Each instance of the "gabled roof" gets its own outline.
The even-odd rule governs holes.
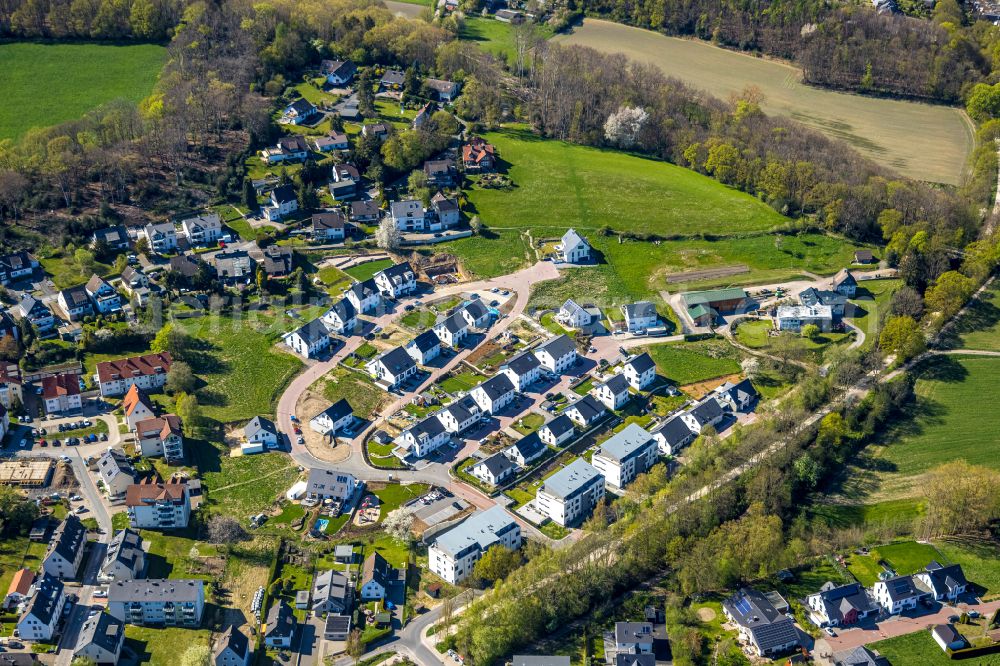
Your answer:
[[[169,264],[170,270],[178,273],[186,277],[194,277],[199,271],[204,264],[199,257],[191,255],[179,255],[169,258]]]
[[[221,654],[228,649],[240,659],[245,660],[248,655],[249,649],[249,641],[246,635],[231,625],[222,633],[216,641],[213,652],[213,662],[218,659]]]
[[[49,544],[46,555],[46,559],[53,554],[57,554],[68,562],[74,562],[77,554],[84,546],[86,542],[86,529],[75,514],[69,514],[66,518],[56,529]]]
[[[410,262],[403,262],[386,268],[375,274],[384,276],[394,283],[399,284],[415,279],[416,275],[409,263]]]
[[[155,413],[151,400],[145,392],[139,388],[137,384],[132,384],[123,399],[123,409],[126,417],[130,416],[136,409],[140,405],[145,406],[151,413]]]
[[[85,285],[78,285],[63,290],[60,292],[68,307],[73,308],[91,304]]]
[[[857,282],[850,270],[844,268],[837,273],[832,280],[832,285],[834,289],[838,288],[843,285],[857,285]]]
[[[892,666],[887,658],[877,655],[868,648],[863,646],[855,648],[849,655],[837,661],[837,666]]]
[[[187,482],[171,482],[167,483],[161,482],[131,484],[127,489],[125,503],[127,507],[135,507],[150,504],[158,504],[169,503],[175,505],[183,505],[187,497]]]
[[[173,435],[182,436],[181,421],[177,415],[171,414],[162,415],[164,416],[145,419],[136,423],[135,428],[140,438],[146,433],[155,431],[160,439],[164,440]]]
[[[633,357],[625,363],[626,366],[630,366],[637,375],[641,375],[645,372],[652,368],[655,368],[655,363],[649,354],[644,352],[644,353]]]
[[[572,228],[569,228],[561,238],[561,244],[564,252],[569,251],[582,244],[589,247],[589,243]]]
[[[342,322],[348,322],[356,317],[357,312],[353,304],[348,299],[343,298],[333,304],[330,309],[330,312],[334,313]]]
[[[588,314],[586,310],[572,299],[567,299],[560,309],[560,313],[566,313],[566,316],[574,316],[581,313]]]
[[[357,68],[352,61],[348,60],[344,61],[338,60],[323,60],[321,63],[321,72],[325,75],[333,75],[342,78],[353,76]]]
[[[629,387],[628,380],[620,374],[613,375],[603,382],[596,384],[594,388],[599,388],[605,386],[615,395],[619,395],[623,393],[628,393]]]
[[[838,292],[829,290],[818,290],[812,286],[800,292],[799,297],[800,303],[807,306],[822,305],[834,306],[835,305],[845,305],[847,302],[847,297]]]
[[[284,184],[273,189],[271,195],[272,200],[280,204],[297,200],[297,198],[294,187],[290,184]]]
[[[540,367],[540,363],[535,355],[530,351],[525,351],[508,360],[501,368],[510,368],[518,377],[526,375],[535,369]]]
[[[109,480],[120,474],[124,474],[129,477],[134,481],[136,477],[136,470],[123,451],[116,449],[107,449],[98,460],[98,466],[104,476]]]
[[[571,353],[575,353],[576,349],[574,342],[570,339],[568,335],[563,334],[548,340],[537,348],[535,352],[546,352],[556,359],[562,358],[564,356]]]
[[[327,211],[314,214],[311,219],[312,223],[312,227],[314,231],[318,231],[332,229],[344,229],[346,224],[346,219],[343,213],[339,211]]]
[[[397,376],[406,372],[416,366],[413,360],[403,347],[398,346],[388,350],[376,358],[375,360],[383,365],[393,376]]]
[[[571,419],[563,413],[543,425],[541,429],[549,430],[552,433],[553,437],[557,439],[565,433],[574,429],[575,427]]]
[[[135,572],[137,563],[144,555],[142,548],[142,539],[138,533],[129,529],[123,529],[115,532],[107,550],[104,561],[101,567],[101,571],[110,571],[116,563],[121,563],[131,571]]]
[[[22,568],[16,572],[12,579],[7,591],[7,595],[16,594],[23,596],[27,595],[35,579],[35,575],[33,571],[27,568]]]
[[[125,623],[109,613],[99,612],[88,617],[80,631],[75,650],[78,652],[85,647],[93,645],[102,650],[114,654],[118,654],[125,640]]]
[[[315,112],[316,110],[315,106],[310,102],[304,98],[300,98],[289,104],[286,111],[294,112],[301,116],[306,116]]]
[[[466,321],[458,312],[454,312],[442,321],[435,325],[435,328],[440,328],[446,330],[451,333],[455,334],[468,329],[468,325]]]
[[[348,289],[348,291],[353,292],[358,298],[360,302],[372,296],[380,293],[374,279],[370,279],[352,284]]]
[[[244,426],[244,436],[249,439],[261,432],[267,433],[277,437],[278,431],[273,421],[263,416],[256,416]]]
[[[446,197],[440,191],[432,198],[431,203],[432,207],[436,212],[441,213],[450,212],[459,210],[457,199]]]
[[[954,565],[944,566],[937,562],[932,560],[923,571],[914,577],[914,583],[919,589],[938,594],[946,593],[967,586],[968,582],[960,565]],[[929,579],[930,585],[926,585],[923,580],[924,576]]]
[[[904,600],[923,595],[924,593],[916,588],[913,580],[913,576],[906,575],[904,576],[899,576],[883,581],[879,581],[876,585],[880,583],[885,585],[888,597],[892,601],[897,601]]]
[[[573,409],[577,410],[584,421],[588,423],[595,419],[606,411],[604,406],[597,401],[593,396],[588,394],[578,399],[569,405],[565,411],[567,413]]]
[[[353,413],[353,409],[347,399],[342,398],[318,414],[314,418],[325,415],[335,422]]]
[[[265,637],[270,638],[279,638],[290,637],[294,633],[296,621],[291,608],[284,600],[280,600],[272,605],[267,614],[265,632]]]
[[[655,436],[661,436],[671,448],[676,448],[682,442],[687,439],[693,434],[690,428],[683,418],[678,414],[671,418],[651,432]]]
[[[384,85],[401,85],[404,83],[405,75],[402,70],[387,69],[381,78],[381,83]]]
[[[419,440],[423,437],[429,439],[433,439],[446,431],[445,427],[436,414],[432,414],[411,426],[405,431],[409,433],[416,439]]]
[[[865,613],[875,609],[875,607],[864,588],[858,583],[836,586],[831,582],[826,582],[818,594],[828,618],[832,620],[842,621],[846,615],[853,610],[858,612]]]
[[[490,400],[495,400],[506,395],[514,390],[514,385],[506,375],[502,374],[497,374],[482,383],[477,387],[483,391]]]
[[[320,320],[316,319],[302,326],[291,334],[300,337],[305,344],[309,345],[322,339],[329,336],[329,331],[324,323]]]
[[[478,463],[473,467],[485,467],[491,473],[494,478],[499,478],[517,467],[512,461],[501,453],[496,453]]]
[[[145,376],[168,373],[173,360],[168,352],[161,352],[97,363],[97,372],[99,380],[102,383]]]
[[[314,603],[326,603],[331,600],[336,601],[346,606],[352,587],[348,578],[338,571],[330,569],[318,574],[313,582],[312,597]]]
[[[371,200],[365,200],[363,201],[353,201],[350,205],[350,217],[356,217],[379,215],[380,210],[377,204]]]
[[[776,610],[763,594],[756,590],[744,587],[724,602],[724,607],[736,623],[749,630],[757,644],[762,651],[770,650],[799,640],[798,633],[792,621]]]
[[[639,301],[622,306],[625,315],[627,319],[645,318],[658,316],[655,305],[648,301]]]
[[[736,402],[748,401],[757,397],[758,393],[750,379],[744,379],[737,383],[727,382],[714,389],[716,393],[728,395]]]
[[[702,428],[725,412],[715,397],[708,397],[700,402],[688,412]]]
[[[459,309],[467,312],[476,320],[483,318],[489,314],[488,310],[484,304],[478,299],[473,299],[463,304]]]
[[[374,552],[365,560],[361,574],[361,585],[363,586],[372,581],[376,582],[384,588],[388,587],[393,570],[387,561],[377,552]]]
[[[60,579],[43,572],[40,583],[36,584],[35,593],[29,602],[22,617],[30,615],[46,625],[50,624],[55,613],[57,605],[63,594],[64,586]]]
[[[541,441],[537,432],[534,432],[516,441],[504,451],[512,456],[516,454],[526,461],[530,461],[542,453],[546,448],[545,444]]]
[[[440,346],[440,341],[436,334],[431,330],[425,330],[408,343],[406,347],[413,347],[424,353]]]
[[[463,423],[471,419],[480,414],[480,410],[476,402],[470,396],[464,396],[443,408],[439,413],[447,413],[453,417],[457,423]]]
[[[42,397],[46,400],[62,397],[80,395],[80,383],[79,376],[75,374],[63,373],[63,374],[44,376],[42,382]]]

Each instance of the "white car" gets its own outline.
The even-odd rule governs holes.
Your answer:
[[[94,591],[93,596],[94,598],[103,599],[108,597],[108,591],[101,589]]]

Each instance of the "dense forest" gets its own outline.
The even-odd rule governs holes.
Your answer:
[[[962,100],[969,85],[992,78],[997,66],[998,29],[985,21],[969,24],[956,0],[940,0],[935,8],[933,20],[922,20],[901,15],[879,15],[867,2],[860,5],[833,3],[823,0],[646,0],[580,0],[574,5],[584,12],[672,35],[691,35],[726,46],[794,60],[803,68],[805,80],[814,84],[864,92],[900,95],[953,102]]]

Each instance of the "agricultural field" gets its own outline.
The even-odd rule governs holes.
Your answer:
[[[866,156],[909,177],[953,185],[960,184],[973,143],[972,127],[963,112],[956,108],[885,98],[867,97],[808,86],[802,83],[800,70],[789,64],[723,49],[701,41],[670,37],[650,31],[605,21],[588,18],[570,34],[554,38],[561,43],[588,46],[608,53],[621,53],[636,61],[656,65],[667,74],[723,99],[752,85],[763,93],[763,109],[770,114],[785,116],[809,126],[833,139],[845,141]]]
[[[948,345],[954,348],[994,351],[1000,351],[1000,285],[995,281],[982,293],[979,300],[957,321],[949,331]]]
[[[515,28],[512,24],[499,21],[491,17],[482,17],[469,14],[465,17],[459,36],[460,40],[474,41],[481,49],[507,59],[508,62],[515,62],[516,55],[515,44]],[[532,26],[525,24],[525,29],[532,29],[540,36],[544,38],[552,37],[552,30],[546,25]]]
[[[522,129],[508,129],[483,135],[495,145],[515,187],[510,191],[473,187],[467,192],[471,207],[487,226],[525,228],[559,235],[569,226],[586,233],[607,225],[632,231],[668,235],[721,234],[761,232],[785,225],[789,220],[754,198],[687,169],[658,160],[622,152],[541,139]]]
[[[0,60],[4,65],[0,72],[0,89],[5,92],[4,103],[0,109],[0,139],[18,139],[31,127],[45,127],[76,119],[93,109],[112,100],[123,98],[136,103],[150,93],[166,60],[167,52],[164,47],[152,44],[121,45],[101,44],[78,44],[8,43],[0,45]]]
[[[739,373],[741,369],[739,353],[725,341],[713,339],[693,342],[658,344],[635,350],[637,353],[648,352],[654,360],[659,374],[681,386],[727,375]]]

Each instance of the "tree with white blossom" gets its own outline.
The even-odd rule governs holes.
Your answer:
[[[622,148],[632,148],[638,141],[639,135],[648,119],[648,114],[644,109],[637,107],[621,106],[618,110],[609,115],[604,126],[605,136],[608,141]]]

